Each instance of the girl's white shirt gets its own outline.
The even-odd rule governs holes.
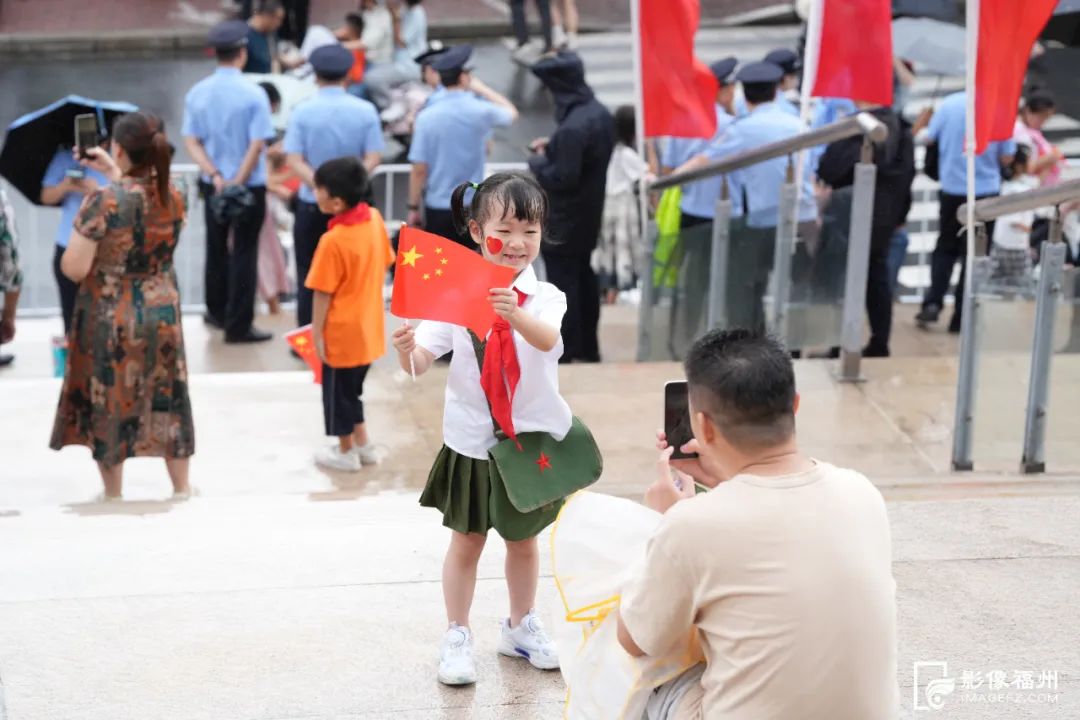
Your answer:
[[[468,331],[463,327],[439,321],[423,321],[416,328],[416,343],[438,357],[453,350],[447,383],[443,423],[444,444],[459,454],[476,459],[487,459],[489,449],[497,443],[488,403],[480,383],[480,369]],[[516,432],[545,431],[561,441],[569,431],[572,421],[571,410],[559,392],[558,361],[564,351],[561,335],[552,351],[543,352],[530,345],[515,330],[513,334],[521,376],[510,408]],[[539,281],[531,265],[518,276],[513,286],[528,296],[521,307],[524,312],[555,328],[561,328],[567,307],[565,294],[549,283]]]

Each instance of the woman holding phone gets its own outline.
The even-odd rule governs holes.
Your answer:
[[[69,349],[65,378],[50,446],[57,450],[70,444],[90,447],[104,483],[103,501],[121,500],[123,462],[132,456],[164,457],[176,499],[189,498],[188,465],[194,450],[194,435],[188,387],[178,290],[172,262],[185,214],[183,197],[169,181],[170,149],[161,119],[138,111],[118,118],[113,128],[111,154],[99,148],[89,149],[83,164],[100,172],[109,183],[87,194],[77,214],[67,249],[60,262],[63,273],[79,285],[68,341]]]

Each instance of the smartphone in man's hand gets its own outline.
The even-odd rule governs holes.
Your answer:
[[[693,435],[690,422],[688,395],[688,384],[684,381],[672,381],[665,384],[664,421],[664,429],[668,445],[674,449],[671,459],[690,459],[698,457],[697,453],[682,453],[682,447],[692,439]]]
[[[88,149],[99,146],[100,139],[97,115],[92,113],[76,115],[75,120],[75,144],[80,158],[85,159],[89,159]]]

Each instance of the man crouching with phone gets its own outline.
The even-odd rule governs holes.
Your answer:
[[[789,353],[775,340],[740,330],[710,332],[696,342],[685,362],[693,438],[681,450],[699,457],[674,461],[663,432],[659,436],[658,478],[645,494],[646,505],[664,515],[648,546],[645,559],[624,586],[618,612],[618,642],[631,657],[662,656],[696,628],[706,661],[651,693],[646,719],[707,718],[834,720],[845,718],[892,720],[900,712],[897,679],[895,583],[891,573],[891,540],[884,499],[865,476],[810,458],[797,447],[794,418],[800,403]],[[709,491],[695,494],[695,482]]]

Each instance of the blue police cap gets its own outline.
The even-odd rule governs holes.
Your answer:
[[[793,50],[783,48],[773,50],[766,55],[763,60],[781,67],[785,74],[796,74],[801,66],[798,56]]]
[[[428,49],[413,58],[414,62],[420,65],[430,65],[432,60],[438,55],[445,52],[446,48],[439,40],[433,40],[428,44]]]
[[[348,74],[354,63],[354,54],[341,45],[336,43],[317,48],[310,54],[309,61],[314,71],[319,77],[331,80],[343,78]]]
[[[737,64],[736,58],[728,56],[710,65],[710,69],[721,85],[731,85],[733,80],[731,76],[734,71]]]
[[[248,24],[240,20],[232,20],[219,23],[211,28],[208,34],[208,45],[217,50],[231,50],[246,46],[249,29]]]
[[[783,77],[784,72],[780,66],[770,62],[758,62],[745,65],[740,69],[735,78],[739,82],[746,84],[778,84]]]
[[[457,71],[465,69],[473,51],[472,45],[464,44],[449,47],[442,52],[433,57],[430,64],[433,69],[440,73]]]

